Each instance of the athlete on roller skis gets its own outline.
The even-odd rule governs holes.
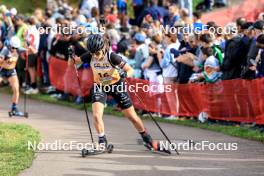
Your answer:
[[[103,114],[106,101],[108,95],[110,95],[116,100],[118,104],[121,108],[124,115],[131,121],[138,132],[141,136],[144,142],[144,144],[149,150],[158,151],[169,153],[170,152],[165,150],[161,151],[160,148],[160,142],[153,140],[146,130],[142,121],[136,113],[131,100],[128,94],[125,89],[119,93],[117,89],[118,85],[125,86],[124,79],[127,77],[131,77],[133,73],[133,68],[128,65],[122,58],[122,57],[111,51],[110,50],[110,42],[108,38],[104,35],[98,34],[89,34],[87,42],[87,46],[88,52],[80,57],[74,56],[70,59],[68,64],[72,65],[77,64],[85,63],[89,64],[92,70],[93,74],[94,85],[91,92],[92,94],[92,112],[94,121],[94,125],[99,137],[98,143],[107,145],[107,139],[105,133],[103,118]],[[99,87],[108,86],[112,87],[110,92],[106,92],[103,88],[99,90]]]

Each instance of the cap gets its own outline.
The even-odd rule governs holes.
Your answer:
[[[260,30],[264,30],[264,21],[263,20],[259,20],[257,21],[252,25],[251,29],[254,29],[252,28]]]
[[[139,42],[145,42],[146,37],[142,34],[140,33],[136,33],[134,37],[134,41],[135,40]]]

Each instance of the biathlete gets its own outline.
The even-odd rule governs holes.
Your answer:
[[[160,142],[153,140],[151,136],[147,132],[142,121],[138,116],[132,104],[132,102],[128,94],[124,88],[122,92],[119,92],[116,87],[125,86],[124,79],[126,77],[131,77],[133,73],[133,68],[128,65],[122,58],[122,57],[113,52],[110,51],[110,42],[106,36],[98,34],[89,34],[87,42],[87,46],[88,52],[80,57],[75,56],[71,59],[68,60],[70,65],[85,63],[89,63],[91,69],[92,69],[94,81],[94,85],[91,91],[92,97],[92,112],[94,121],[94,125],[98,134],[99,139],[98,143],[107,145],[107,141],[105,133],[103,118],[103,113],[108,94],[111,95],[117,102],[125,116],[131,121],[141,136],[143,140],[145,145],[149,150],[160,151]],[[110,86],[110,92],[103,89],[97,87]],[[121,68],[122,72],[119,72]]]
[[[24,113],[20,112],[17,107],[17,106],[19,99],[19,81],[17,75],[16,69],[15,69],[18,58],[18,54],[20,46],[20,40],[18,37],[14,36],[10,39],[8,46],[4,46],[0,52],[0,83],[5,79],[7,79],[11,87],[13,92],[12,99],[12,103],[11,110],[9,114],[11,116],[24,116]]]

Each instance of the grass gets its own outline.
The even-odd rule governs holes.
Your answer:
[[[193,10],[195,11],[196,6],[201,2],[204,0],[193,0]]]
[[[1,0],[0,4],[4,4],[5,5],[9,8],[11,8],[15,7],[17,9],[19,13],[27,15],[32,13],[36,8],[40,8],[44,9],[46,6],[46,0]]]
[[[2,4],[6,5],[9,9],[15,7],[18,11],[18,12],[23,14],[28,15],[32,14],[36,8],[38,8],[45,9],[47,0],[1,0],[0,2],[0,6]],[[71,5],[75,7],[78,7],[81,0],[68,0]]]
[[[243,138],[251,140],[259,141],[264,143],[264,133],[260,132],[259,130],[255,130],[245,126],[245,127],[230,125],[225,125],[218,123],[213,124],[207,123],[202,124],[196,120],[168,120],[160,118],[155,118],[156,120],[160,122],[173,124],[180,125],[197,128],[210,130],[211,131],[219,132],[227,135],[232,136]],[[76,109],[83,110],[83,106],[81,105],[75,105],[74,103],[67,101],[61,101],[51,97],[49,95],[43,94],[39,94],[35,95],[31,95],[29,98],[44,102],[65,106]],[[118,117],[123,117],[122,113],[117,111],[112,107],[109,106],[104,109],[105,114],[112,115]],[[5,92],[11,93],[9,92],[11,91],[6,88],[2,88],[1,87],[0,92]],[[90,112],[91,110],[91,103],[87,103],[87,108]],[[151,120],[150,117],[142,117],[143,120]]]
[[[40,136],[38,132],[29,126],[27,125],[0,123],[0,176],[14,176],[18,174],[18,173],[26,168],[30,167],[34,158],[35,157],[34,152],[32,149],[28,150],[27,143],[28,145],[28,141],[34,142],[35,141],[38,143],[40,140]]]

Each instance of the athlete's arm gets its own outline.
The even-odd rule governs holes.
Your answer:
[[[123,60],[121,56],[114,53],[111,53],[110,59],[112,64],[116,67],[118,67],[122,69],[127,73],[127,77],[131,77],[133,75],[133,71],[134,71],[132,67]]]
[[[124,65],[123,70],[127,73],[127,77],[132,77],[133,75],[134,70],[129,64],[125,64],[125,67]]]
[[[69,58],[68,61],[68,65],[72,65],[76,64],[77,65],[82,63],[82,62],[81,58],[75,55],[73,58]]]
[[[78,57],[77,55],[74,55],[74,57],[69,59],[68,62],[69,65],[79,64],[86,63],[90,63],[91,57],[91,55],[88,51],[86,54],[85,52],[82,56]]]

